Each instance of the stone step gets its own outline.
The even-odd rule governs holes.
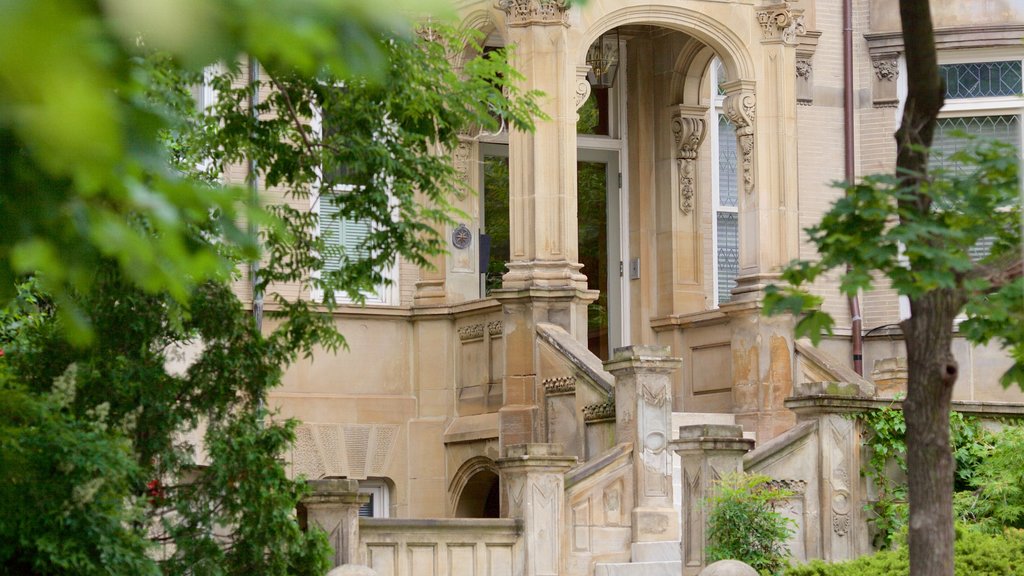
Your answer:
[[[681,560],[680,545],[680,541],[660,541],[658,542],[649,542],[633,543],[631,547],[631,559],[633,563],[652,562],[673,562]]]
[[[622,563],[600,563],[595,566],[594,576],[679,576],[682,572],[682,565],[681,561],[674,561],[670,562],[644,562]]]

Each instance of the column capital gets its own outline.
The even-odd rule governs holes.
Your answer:
[[[499,0],[498,5],[506,14],[506,24],[510,27],[524,27],[534,25],[557,25],[568,26],[567,14],[568,4],[565,0]]]
[[[756,7],[756,17],[762,31],[763,43],[778,43],[795,46],[797,42],[797,36],[806,33],[802,9],[792,7],[789,2],[779,2]]]

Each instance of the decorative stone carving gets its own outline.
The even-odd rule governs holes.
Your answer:
[[[813,100],[813,64],[810,57],[801,57],[798,50],[798,55],[795,66],[796,78],[796,93],[798,105],[810,105]]]
[[[475,324],[463,326],[457,329],[461,341],[465,342],[473,340],[482,339],[484,330],[484,324]]]
[[[810,77],[813,67],[811,59],[802,58],[796,59],[796,74],[798,78],[806,78]]]
[[[872,83],[873,99],[873,106],[878,107],[894,107],[898,105],[897,84],[899,73],[899,53],[889,53],[872,54],[872,66],[876,75]]]
[[[876,76],[880,80],[895,82],[898,78],[899,72],[897,59],[883,58],[872,61]]]
[[[735,127],[740,160],[744,192],[751,193],[754,188],[754,124],[756,116],[756,100],[753,92],[740,91],[727,95],[723,103],[723,110],[730,121]]]
[[[460,176],[462,182],[468,184],[470,180],[470,172],[473,144],[472,140],[460,138],[460,141],[453,152],[453,166]]]
[[[302,423],[296,430],[296,442],[292,452],[292,469],[294,474],[304,474],[307,478],[340,477],[363,479],[369,476],[385,476],[395,451],[399,429],[398,425],[330,424]]]
[[[757,8],[757,19],[762,30],[763,40],[767,42],[782,42],[788,44],[795,44],[797,35],[804,34],[806,30],[803,17],[803,13],[801,9],[792,8],[788,2],[782,2],[763,6]]]
[[[844,537],[849,533],[850,527],[851,498],[850,493],[851,488],[849,466],[849,460],[846,448],[847,442],[847,434],[837,428],[834,422],[831,426],[832,441],[837,448],[831,479],[832,488],[831,503],[831,513],[832,527],[835,534],[840,537]]]
[[[546,394],[562,394],[575,392],[576,386],[576,379],[572,376],[562,377],[545,379],[542,383]]]
[[[499,0],[498,5],[506,14],[506,24],[511,27],[535,25],[568,25],[567,18],[568,3],[563,0]]]
[[[503,336],[503,330],[504,328],[503,321],[500,320],[488,322],[487,326],[488,334],[492,337],[498,337]]]
[[[793,479],[773,479],[768,482],[769,488],[785,490],[791,492],[795,495],[801,495],[806,492],[807,482],[803,480]]]
[[[602,420],[615,419],[615,400],[612,396],[608,401],[592,404],[584,406],[582,410],[585,422],[590,422]]]
[[[695,187],[696,160],[699,148],[705,137],[707,130],[706,109],[702,107],[686,106],[681,105],[673,111],[671,125],[676,148],[676,158],[678,173],[679,205],[683,214],[688,215],[692,212]]]
[[[472,239],[472,235],[470,231],[464,223],[460,223],[453,231],[451,240],[453,245],[456,249],[465,249],[470,246]]]
[[[592,67],[588,66],[580,66],[576,68],[576,82],[574,96],[575,109],[579,110],[589,97],[592,91],[592,87],[587,77]]]

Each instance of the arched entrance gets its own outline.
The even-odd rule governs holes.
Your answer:
[[[453,478],[452,485],[453,504],[452,508],[453,516],[461,518],[500,518],[500,479],[496,465],[490,458],[479,456],[470,459],[462,465]]]

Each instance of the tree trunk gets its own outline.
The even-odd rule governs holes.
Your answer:
[[[953,321],[962,304],[960,296],[954,290],[935,290],[911,301],[912,317],[902,322],[908,357],[908,395],[903,407],[907,428],[906,435],[910,515],[909,538],[910,576],[952,576],[954,532],[952,510],[954,467],[949,434],[949,416],[952,392],[958,373],[958,367],[951,350]]]
[[[932,290],[911,300],[911,317],[902,323],[908,357],[908,393],[904,408],[907,430],[906,435],[910,515],[909,550],[911,576],[953,576],[953,551],[954,537],[952,502],[954,468],[949,435],[949,419],[952,391],[959,370],[951,351],[953,320],[963,304],[961,292],[950,289]],[[938,113],[943,104],[945,89],[938,72],[934,34],[928,0],[900,0],[901,21],[907,66],[908,94],[900,127],[897,133],[897,173],[902,185],[915,191],[927,177],[928,149],[932,143]],[[913,199],[899,202],[901,210],[922,219],[927,217],[931,209],[929,197],[916,193]]]

